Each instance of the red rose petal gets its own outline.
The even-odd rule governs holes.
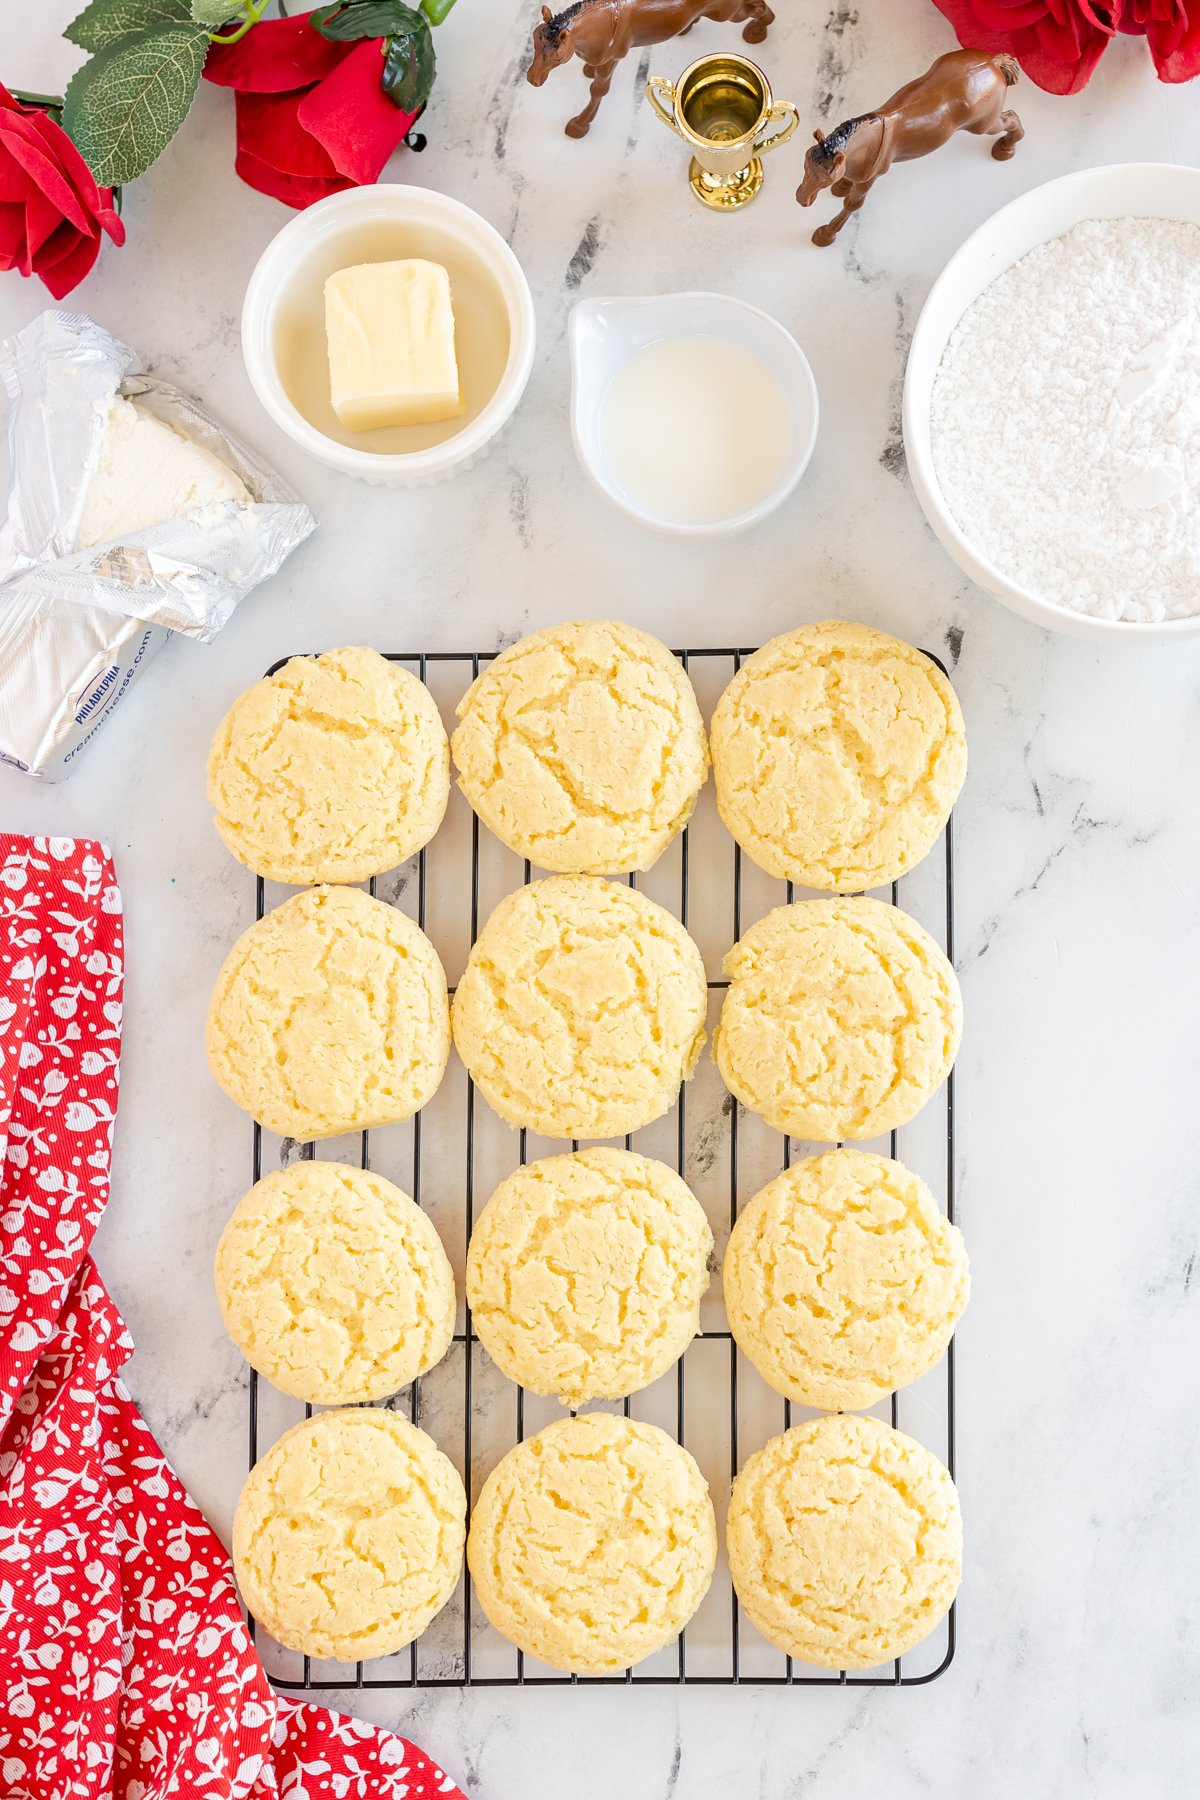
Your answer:
[[[93,220],[119,244],[124,243],[124,229],[112,207],[112,190],[99,188],[88,165],[70,138],[49,114],[39,109],[21,109],[1,87],[0,95],[11,103],[8,107],[0,106],[0,132],[7,136],[0,148],[0,168],[21,168],[14,157],[11,164],[4,151],[12,155],[13,141],[18,139],[30,147],[26,162],[36,158],[39,148],[74,193],[78,206],[78,220],[85,221],[79,228],[87,229],[87,221]],[[36,185],[36,180],[25,171],[28,185]],[[64,208],[64,216],[73,216],[68,208]]]
[[[39,121],[46,120],[49,116],[40,110],[17,107],[11,110],[0,110],[0,133],[32,143],[40,143]],[[62,132],[63,137],[69,145],[72,141]]]
[[[91,238],[75,234],[74,241],[62,256],[44,264],[40,259],[35,265],[35,271],[55,300],[61,300],[90,272],[98,257],[100,242],[99,235]]]
[[[90,234],[98,230],[104,231],[118,247],[124,244],[126,235],[124,226],[114,208],[112,189],[99,189],[86,165],[83,164],[84,180],[74,180],[70,170],[65,169],[61,172],[75,193]]]
[[[264,95],[238,92],[236,100],[238,150],[265,164],[292,176],[329,178],[338,173],[321,144],[298,123],[296,97],[290,94]]]
[[[1039,87],[1057,94],[1077,93],[1087,82],[1114,31],[1110,22],[1100,26],[1089,0],[933,0],[952,25],[962,45],[993,53],[1008,52],[1016,57],[1026,75]]]
[[[251,187],[299,211],[330,194],[350,189],[354,184],[340,177],[299,177],[286,174],[244,151],[239,151],[235,161],[236,173]]]
[[[97,213],[97,221],[101,228],[109,237],[115,247],[122,247],[126,240],[126,229],[120,216],[112,206],[104,206]],[[112,190],[101,190],[111,200]]]
[[[958,0],[957,10],[967,16],[967,30],[981,28],[985,30],[1011,33],[1038,24],[1047,14],[1046,0]],[[977,37],[972,39],[969,47],[982,47]]]
[[[1188,29],[1187,22],[1180,17],[1172,20],[1160,22],[1152,21],[1147,24],[1147,37],[1157,64],[1160,58],[1166,60],[1176,54],[1184,40]]]
[[[380,40],[364,40],[357,43],[342,65],[303,98],[296,114],[301,125],[323,144],[336,168],[354,184],[374,184],[387,161],[412,126],[413,116],[396,107],[382,89],[383,59]]]
[[[25,203],[0,202],[0,272],[18,268],[25,241]]]
[[[1145,34],[1160,80],[1176,83],[1194,79],[1200,72],[1200,0],[1190,7],[1187,0],[1124,0],[1118,22],[1120,30],[1129,34]],[[1194,18],[1188,16],[1194,10]]]
[[[310,85],[332,72],[347,57],[348,45],[327,40],[308,23],[308,13],[293,17],[260,21],[236,45],[211,45],[205,64],[204,79],[239,91],[263,94],[286,92]]]
[[[124,228],[112,207],[112,190],[100,190],[83,158],[56,120],[40,108],[23,108],[0,86],[0,268],[38,275],[54,298],[63,299],[94,266],[104,231],[118,244],[124,242]]]
[[[75,252],[82,236],[68,223],[60,218],[54,230],[42,241],[38,255],[34,259],[34,272],[40,274]]]
[[[89,218],[74,189],[62,170],[47,154],[36,135],[31,139],[16,127],[29,123],[21,114],[0,111],[0,145],[29,175],[48,200],[79,230],[89,230]]]
[[[1066,64],[1073,64],[1078,61],[1082,48],[1081,20],[1075,15],[1069,15],[1062,20],[1047,19],[1036,31],[1039,46],[1057,61]]]
[[[90,222],[86,233],[81,233],[73,221],[65,220],[61,211],[42,193],[35,188],[28,197],[25,208],[26,230],[26,253],[36,267],[36,260],[41,249],[59,228],[64,226],[75,235],[97,236],[97,228]]]
[[[1036,44],[1027,49],[1015,51],[1024,72],[1036,85],[1053,94],[1064,96],[1079,92],[1085,87],[1107,45],[1107,37],[1085,46],[1076,61],[1065,63],[1050,51]]]
[[[6,147],[0,147],[0,203],[23,203],[33,184],[28,173],[8,152]]]
[[[45,113],[35,112],[27,116],[45,151],[60,168],[64,176],[71,184],[86,212],[92,214],[101,206],[101,192],[89,166],[73,142],[55,120]]]
[[[1169,50],[1164,49],[1153,29],[1148,34],[1148,40],[1159,78],[1167,83],[1180,83],[1192,80],[1200,74],[1200,18],[1195,25],[1188,25],[1176,44]]]

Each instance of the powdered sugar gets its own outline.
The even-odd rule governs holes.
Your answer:
[[[1061,606],[1102,618],[1157,621],[1200,614],[1200,227],[1170,219],[1088,220],[1018,260],[969,307],[949,341],[933,388],[931,425],[934,466],[947,505],[970,544],[1016,583]]]

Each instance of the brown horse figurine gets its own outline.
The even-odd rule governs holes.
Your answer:
[[[795,198],[808,208],[825,188],[844,201],[840,214],[814,231],[812,241],[819,246],[830,246],[846,220],[860,209],[876,180],[896,162],[916,159],[938,148],[959,130],[998,137],[991,154],[998,160],[1010,159],[1025,132],[1017,113],[1007,107],[1007,92],[1018,80],[1018,64],[1012,56],[964,49],[940,57],[924,75],[905,85],[878,110],[846,120],[827,136],[818,131],[805,159],[804,176]]]
[[[763,41],[775,16],[766,0],[577,0],[555,16],[546,4],[533,34],[533,58],[526,76],[531,86],[542,87],[551,71],[578,55],[592,84],[589,103],[565,128],[568,136],[579,138],[585,136],[610,85],[614,70],[630,49],[660,44],[688,31],[699,18],[745,24],[744,39],[754,44]]]

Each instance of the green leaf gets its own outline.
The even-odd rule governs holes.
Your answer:
[[[130,38],[138,36],[162,24],[190,21],[190,0],[92,0],[90,4],[68,25],[64,33],[68,40],[87,51],[98,52],[111,48]]]
[[[431,25],[436,26],[441,24],[455,5],[455,0],[421,0],[421,10],[425,15]]]
[[[63,124],[101,186],[118,186],[136,179],[153,163],[187,116],[198,86],[209,44],[205,28],[190,22],[165,24],[93,57],[75,76],[66,91]]]
[[[428,23],[424,16],[400,0],[338,0],[336,4],[317,9],[311,16],[312,23],[324,37],[336,41],[370,38],[384,38],[385,48],[382,89],[400,110],[417,114],[428,101],[436,73],[436,56]]]
[[[242,16],[242,8],[239,0],[190,0],[190,16],[193,21],[211,31],[219,28]]]
[[[319,7],[310,16],[310,23],[326,38],[333,41],[357,40],[363,38],[382,38],[398,35],[410,36],[429,29],[420,12],[399,0],[335,0],[335,4]]]
[[[436,56],[431,36],[427,27],[424,31],[410,36],[392,36],[387,43],[382,84],[386,94],[401,111],[416,114],[427,104],[436,76]]]

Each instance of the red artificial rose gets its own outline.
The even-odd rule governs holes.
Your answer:
[[[409,133],[416,116],[400,110],[382,90],[383,50],[381,39],[331,42],[318,34],[305,14],[260,22],[235,44],[211,46],[204,70],[205,79],[235,90],[238,173],[250,186],[295,208],[304,208],[327,195],[376,181],[391,154]]]
[[[1086,0],[933,0],[955,29],[961,45],[993,53],[1007,51],[1015,55],[1025,73],[1039,86],[1055,94],[1073,94],[1085,85],[1114,32],[1113,7]],[[1165,4],[1167,0],[1141,0],[1144,5]]]
[[[60,300],[89,273],[99,254],[102,231],[119,247],[125,240],[124,227],[113,206],[112,189],[99,189],[81,154],[59,124],[42,109],[21,106],[0,84],[0,270],[17,269],[26,277],[36,274],[56,300]]]
[[[1160,79],[1169,82],[1183,82],[1200,75],[1200,0],[1117,0],[1117,25],[1119,30],[1130,35],[1145,35]]]

